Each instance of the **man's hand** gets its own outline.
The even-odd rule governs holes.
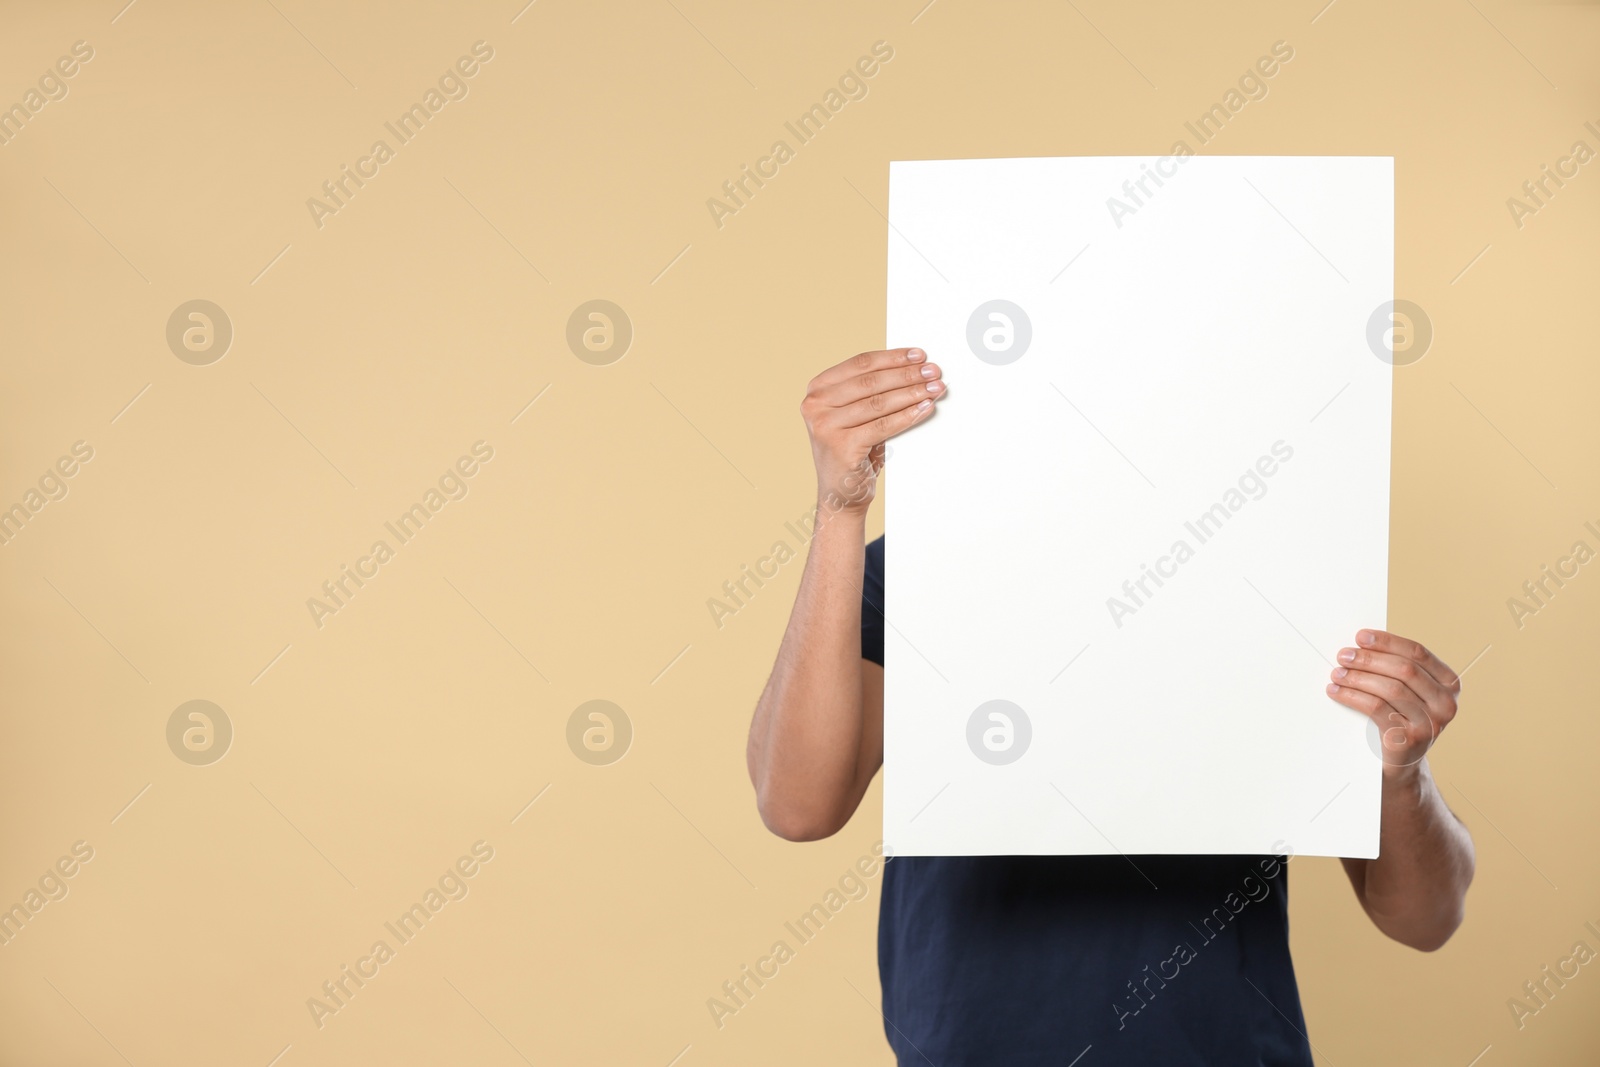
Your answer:
[[[1384,766],[1379,851],[1377,859],[1343,859],[1343,866],[1365,911],[1383,933],[1414,948],[1430,952],[1443,946],[1464,919],[1466,892],[1474,874],[1475,856],[1470,834],[1446,805],[1434,783],[1425,757],[1444,727],[1456,716],[1461,677],[1420,643],[1383,631],[1363,630],[1357,634],[1356,647],[1341,649],[1327,692],[1332,699],[1367,716],[1377,725]]]
[[[886,440],[930,416],[935,401],[946,393],[939,366],[927,362],[923,350],[913,348],[861,353],[822,372],[810,382],[801,409],[811,440],[818,477],[819,502],[830,512],[848,509],[864,513],[875,497],[876,479],[883,466]]]
[[[838,832],[852,816],[882,762],[883,667],[862,658],[861,614],[866,516],[885,457],[887,439],[928,418],[945,389],[940,370],[915,348],[861,353],[823,372],[811,381],[801,408],[811,441],[818,478],[819,509],[796,601],[775,665],[752,718],[747,747],[747,763],[763,821],[779,836],[792,840],[816,840]]]
[[[1444,727],[1456,716],[1460,677],[1422,644],[1384,631],[1362,630],[1356,635],[1357,647],[1341,649],[1327,692],[1334,700],[1370,717],[1378,727],[1385,775],[1394,774],[1420,763]]]

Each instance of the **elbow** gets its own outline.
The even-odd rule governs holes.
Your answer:
[[[783,783],[781,775],[773,775],[761,758],[752,741],[747,750],[747,767],[756,798],[756,806],[762,822],[776,837],[793,842],[807,842],[821,840],[836,834],[847,822],[851,811],[840,812],[813,795],[817,790],[794,787],[794,783]]]
[[[762,823],[775,835],[790,842],[812,842],[830,837],[843,828],[845,820],[837,818],[835,814],[816,806],[794,802],[790,799],[774,796],[772,790],[757,786],[757,807]]]
[[[1379,929],[1390,938],[1420,952],[1431,953],[1443,948],[1465,921],[1467,895],[1475,874],[1475,856],[1470,837],[1462,830],[1462,847],[1448,867],[1436,876],[1412,887],[1404,901],[1387,900],[1387,906],[1373,907],[1374,902],[1363,897],[1363,904]]]
[[[1464,922],[1464,907],[1459,906],[1446,916],[1435,931],[1412,946],[1420,951],[1429,953],[1437,951],[1447,943]]]
[[[1439,950],[1450,940],[1465,920],[1466,896],[1475,873],[1475,858],[1469,840],[1459,871],[1454,891],[1442,901],[1428,923],[1405,937],[1390,935],[1410,947],[1422,952],[1432,953]]]
[[[774,818],[763,814],[763,822],[772,833],[786,841],[800,843],[822,840],[835,834],[840,828],[824,821],[804,818]]]
[[[777,837],[793,842],[813,842],[833,836],[846,826],[854,814],[865,788],[858,775],[852,775],[831,760],[818,767],[815,760],[777,758],[758,744],[753,733],[746,752],[749,777],[754,790],[757,810],[763,824]]]
[[[1407,938],[1395,938],[1404,944],[1420,952],[1427,953],[1435,952],[1442,948],[1450,939],[1454,932],[1454,927],[1425,935],[1413,935]]]
[[[1384,930],[1389,937],[1408,947],[1424,953],[1436,952],[1449,942],[1464,920],[1464,907],[1459,904],[1447,912],[1436,917],[1431,923],[1407,928]]]

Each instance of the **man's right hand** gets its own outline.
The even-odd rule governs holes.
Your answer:
[[[779,836],[796,841],[816,840],[838,832],[855,812],[882,762],[883,668],[862,658],[861,616],[866,514],[884,461],[886,440],[927,418],[945,392],[940,370],[915,348],[862,353],[821,373],[810,383],[801,409],[811,438],[819,485],[819,513],[795,603],[773,670],[754,712],[747,745],[747,763],[763,822]]]
[[[830,510],[850,509],[865,512],[875,496],[877,475],[883,467],[886,441],[928,417],[946,390],[939,366],[928,362],[922,349],[911,348],[861,353],[822,372],[810,382],[800,408],[810,436],[818,478],[819,502]]]

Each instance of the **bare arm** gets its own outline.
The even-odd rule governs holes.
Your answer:
[[[836,833],[850,819],[882,761],[882,668],[862,659],[860,625],[866,515],[883,461],[883,441],[927,417],[944,389],[937,370],[916,350],[893,350],[856,356],[814,378],[802,408],[812,440],[819,481],[818,520],[797,597],[771,676],[756,706],[747,743],[747,762],[762,820],[774,833],[791,840],[814,840]]]
[[[746,757],[763,821],[774,833],[791,840],[812,840],[835,834],[850,819],[882,761],[882,668],[862,659],[860,624],[864,521],[860,515],[840,515],[820,526],[811,546],[797,599],[769,681],[755,709]]]
[[[1388,936],[1418,950],[1433,951],[1444,945],[1464,919],[1465,896],[1476,866],[1471,834],[1446,805],[1433,780],[1424,755],[1456,712],[1461,679],[1421,644],[1381,631],[1362,631],[1355,648],[1342,650],[1329,693],[1335,700],[1370,716],[1380,727],[1384,760],[1379,858],[1341,861],[1361,904],[1375,925]]]

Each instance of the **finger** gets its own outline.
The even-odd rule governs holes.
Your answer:
[[[1407,687],[1434,714],[1444,715],[1451,710],[1450,705],[1453,695],[1413,660],[1389,653],[1363,648],[1344,648],[1337,655],[1339,663],[1349,668],[1362,670],[1394,679]]]
[[[834,407],[844,407],[866,398],[898,388],[923,385],[932,380],[942,380],[942,369],[937,365],[925,361],[877,369],[834,383],[816,387],[815,394],[822,403]]]
[[[1340,667],[1333,671],[1333,683],[1343,689],[1348,689],[1367,694],[1390,706],[1419,726],[1431,719],[1426,705],[1410,688],[1398,680],[1383,675]]]
[[[934,410],[934,400],[925,398],[914,405],[889,414],[885,414],[854,428],[852,432],[864,450],[878,445],[927,417]]]
[[[1382,698],[1356,688],[1331,683],[1327,688],[1328,695],[1337,702],[1368,717],[1378,727],[1380,756],[1385,762],[1403,766],[1414,763],[1424,755],[1438,734],[1430,718],[1425,726],[1415,723]]]
[[[1445,664],[1421,643],[1381,630],[1363,630],[1357,633],[1357,642],[1359,646],[1404,657],[1411,660],[1421,667],[1444,688],[1454,694],[1460,693],[1460,676]]]
[[[943,395],[946,387],[942,381],[934,380],[884,392],[875,393],[850,405],[836,409],[826,417],[842,427],[853,427],[868,423],[881,416],[899,411],[928,399],[936,399]]]
[[[915,348],[894,349],[864,352],[850,358],[824,371],[813,380],[812,386],[831,385],[875,370],[921,362],[927,357],[922,350]]]
[[[1379,718],[1386,712],[1398,713],[1382,698],[1364,691],[1331,682],[1326,688],[1327,694],[1334,700],[1379,722],[1380,729],[1385,725]]]

